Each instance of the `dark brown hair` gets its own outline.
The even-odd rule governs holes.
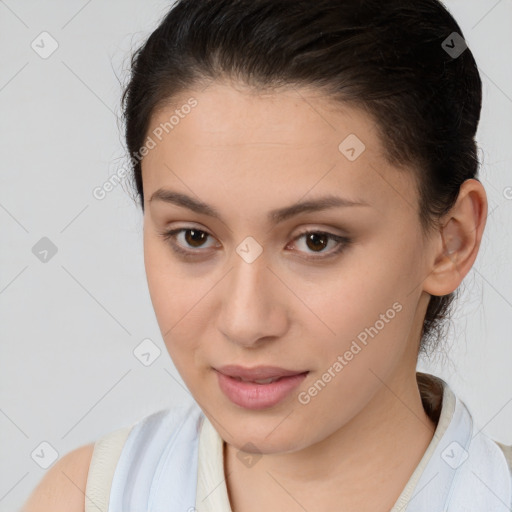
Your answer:
[[[151,117],[157,110],[181,93],[212,80],[233,79],[238,83],[260,90],[290,86],[319,88],[335,100],[363,108],[375,120],[390,163],[399,168],[407,166],[415,173],[420,199],[417,212],[424,232],[438,228],[440,217],[452,208],[464,180],[477,177],[479,165],[475,136],[480,116],[482,96],[482,83],[472,52],[466,47],[460,27],[439,0],[178,0],[166,14],[157,28],[132,56],[130,78],[122,97],[126,142],[131,161],[133,183],[143,211],[144,201],[139,150],[144,146]],[[435,347],[443,336],[443,328],[456,291],[446,296],[431,296],[421,335],[420,351]]]

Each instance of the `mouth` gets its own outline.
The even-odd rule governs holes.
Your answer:
[[[233,379],[243,382],[250,382],[260,384],[268,384],[272,382],[275,382],[286,377],[281,376],[279,377],[273,377],[265,379],[255,379],[253,380],[240,377],[238,377],[232,376]]]
[[[264,381],[270,379],[277,379],[302,374],[307,372],[307,370],[292,370],[274,366],[265,366],[261,365],[256,367],[250,368],[237,365],[226,365],[213,369],[227,376],[246,381],[256,382],[257,381]]]
[[[250,368],[232,365],[214,368],[217,374],[220,389],[231,402],[242,408],[255,410],[268,408],[276,405],[287,397],[306,377],[309,371],[291,370],[273,366],[261,366]]]

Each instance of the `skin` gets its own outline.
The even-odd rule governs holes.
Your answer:
[[[412,172],[392,167],[387,161],[373,120],[363,111],[330,101],[318,91],[292,88],[264,94],[227,81],[211,83],[206,89],[189,90],[152,116],[148,135],[192,96],[199,102],[143,159],[144,215],[144,257],[150,295],[161,332],[172,360],[194,398],[226,443],[224,457],[226,482],[233,512],[248,512],[265,510],[312,511],[336,510],[381,511],[391,509],[431,441],[435,428],[422,406],[415,373],[421,328],[430,295],[444,295],[456,289],[476,259],[485,224],[487,204],[484,188],[476,179],[464,182],[456,205],[442,220],[442,227],[427,235],[420,230],[418,196]],[[270,365],[310,372],[299,388],[277,405],[263,410],[247,410],[232,403],[220,390],[214,368],[225,364]],[[403,308],[306,406],[298,401],[298,393],[306,391],[346,352],[357,335],[371,326],[397,301]],[[328,194],[365,202],[370,206],[345,207],[301,214],[276,225],[267,221],[267,211]],[[159,187],[186,194],[213,206],[222,215],[222,221],[151,197]],[[309,229],[347,236],[353,241],[332,258],[338,243],[331,239],[325,249],[296,236]],[[174,240],[175,244],[200,256],[186,262],[160,233],[175,228],[197,229],[209,234],[202,240],[183,230]],[[367,148],[354,162],[347,159],[337,147],[350,134],[356,134]],[[251,264],[242,259],[235,249],[250,235],[264,250]],[[237,455],[239,450],[262,454],[255,464],[248,468]]]
[[[32,492],[22,507],[18,512],[83,512],[85,505],[85,495],[88,472],[94,448],[94,442],[75,449],[56,461],[45,473],[38,485]]]
[[[477,255],[487,216],[486,192],[477,180],[465,181],[456,204],[442,220],[442,229],[423,238],[412,205],[418,205],[413,183],[386,163],[372,121],[357,110],[335,108],[312,91],[290,91],[270,96],[256,95],[235,86],[216,85],[194,93],[202,106],[185,119],[144,160],[144,188],[146,193],[145,260],[152,300],[171,356],[194,396],[226,442],[224,459],[226,481],[233,511],[272,510],[389,510],[431,441],[434,425],[423,412],[414,378],[416,351],[429,292],[438,296],[455,290],[469,270]],[[227,363],[278,364],[291,369],[310,369],[310,376],[290,400],[264,411],[248,411],[232,405],[219,391],[210,366]],[[90,444],[68,453],[47,472],[22,509],[27,512],[83,511],[87,474],[94,445]],[[262,211],[334,190],[366,200],[378,213],[365,217],[359,207],[356,214],[347,209],[303,215],[279,226],[261,226]],[[307,406],[295,400],[348,348],[352,334],[374,324],[372,313],[398,299],[404,308]],[[211,263],[186,263],[176,258],[156,233],[164,226],[180,221],[204,228],[217,237],[221,256]],[[291,241],[307,227],[350,235],[357,242],[330,263],[310,264],[287,253]],[[150,203],[146,200],[159,186],[168,186],[212,203],[223,213],[224,223],[163,204]],[[367,149],[357,161],[350,163],[332,149],[351,132],[363,138]],[[233,249],[249,233],[263,243],[265,253],[249,265]],[[237,455],[248,440],[264,455],[248,468]],[[169,119],[171,106],[155,116],[152,126]],[[200,281],[200,291],[189,291],[189,280]],[[314,252],[303,240],[294,250]],[[295,186],[293,195],[287,185],[291,178]],[[180,294],[168,293],[179,286]],[[319,172],[327,163],[329,172]]]

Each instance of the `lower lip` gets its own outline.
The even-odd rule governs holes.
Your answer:
[[[288,396],[305,378],[308,372],[283,378],[267,384],[261,384],[241,381],[217,372],[219,385],[223,393],[235,404],[241,407],[254,410],[272,407]]]

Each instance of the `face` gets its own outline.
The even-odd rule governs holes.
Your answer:
[[[255,93],[232,84],[215,82],[203,90],[191,90],[153,116],[148,133],[152,140],[142,163],[144,198],[144,253],[149,292],[162,335],[172,360],[196,401],[225,440],[240,449],[250,441],[262,453],[292,452],[322,441],[365,411],[377,396],[386,396],[385,384],[404,382],[407,376],[414,375],[420,330],[427,301],[421,283],[427,273],[424,255],[427,243],[420,230],[417,193],[412,174],[388,165],[373,121],[365,112],[334,103],[313,90],[284,90],[270,94]],[[234,374],[226,365],[237,365],[249,370],[264,366],[282,368],[245,375],[248,380],[283,376],[273,383],[242,382],[221,372]],[[321,209],[314,203],[329,196]]]

